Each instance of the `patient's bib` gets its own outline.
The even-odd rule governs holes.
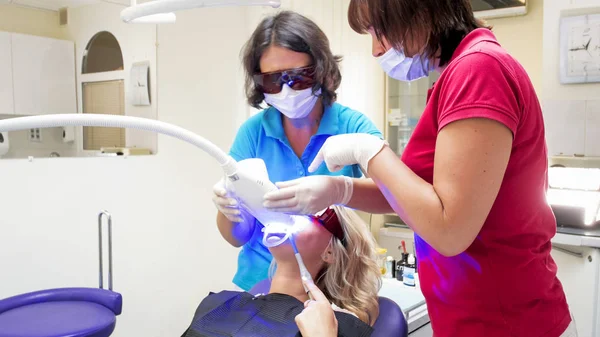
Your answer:
[[[224,291],[219,293],[212,293],[202,301],[195,314],[192,324],[182,337],[220,337],[225,336],[248,337],[297,337],[301,335],[294,319],[304,308],[303,304],[292,296],[280,294],[269,294],[257,297],[245,292]],[[354,316],[343,312],[335,312],[338,323],[338,337],[370,337],[374,329]]]

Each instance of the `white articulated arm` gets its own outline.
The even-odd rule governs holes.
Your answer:
[[[264,225],[274,224],[294,226],[294,217],[287,214],[268,211],[263,206],[263,198],[264,194],[277,188],[268,178],[262,159],[254,158],[250,160],[260,161],[263,165],[241,165],[225,152],[208,140],[190,131],[178,126],[156,120],[137,117],[97,114],[57,114],[51,115],[27,116],[0,120],[0,132],[4,132],[42,128],[75,126],[128,128],[156,132],[174,137],[189,143],[201,149],[217,160],[228,178],[236,197],[249,212]]]

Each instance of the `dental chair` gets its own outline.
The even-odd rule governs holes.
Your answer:
[[[113,332],[116,325],[116,316],[120,315],[122,310],[122,295],[112,291],[112,244],[111,233],[112,221],[109,213],[103,211],[98,215],[99,229],[99,240],[100,288],[64,288],[43,290],[15,296],[0,300],[0,337],[109,337]],[[108,289],[103,289],[102,219],[104,215],[108,218],[109,248],[108,256],[109,262]]]
[[[404,315],[400,307],[393,301],[385,297],[378,297],[379,309],[380,314],[373,327],[374,331],[373,332],[372,337],[408,337],[408,326]],[[251,295],[264,294],[269,292],[271,280],[267,279],[256,284],[249,292]]]

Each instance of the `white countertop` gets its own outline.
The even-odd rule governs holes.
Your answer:
[[[596,236],[591,236],[572,234],[563,233],[557,232],[554,238],[551,239],[552,243],[557,244],[567,245],[574,246],[587,247],[600,248],[600,237]],[[380,235],[390,237],[395,237],[409,240],[413,240],[413,233],[410,229],[398,228],[389,228],[382,227],[379,232]]]
[[[600,237],[587,236],[581,235],[566,234],[562,233],[557,233],[551,241],[554,244],[571,245],[569,246],[587,247],[600,248]]]
[[[395,279],[390,279],[384,278],[379,294],[380,296],[388,298],[397,303],[405,314],[406,315],[408,311],[421,305],[425,305],[425,299],[419,287],[417,286],[413,287],[404,285],[402,282]]]

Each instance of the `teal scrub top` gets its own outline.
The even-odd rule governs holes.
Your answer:
[[[330,172],[324,164],[319,167],[317,171],[311,174],[307,169],[325,141],[329,136],[350,133],[367,133],[383,138],[381,133],[367,116],[334,102],[331,106],[326,106],[317,132],[310,140],[300,159],[294,152],[284,132],[281,113],[274,108],[270,107],[249,118],[239,129],[230,151],[230,155],[237,161],[252,158],[261,158],[265,162],[270,180],[276,182],[291,180],[310,175],[329,175],[333,176],[342,175],[359,178],[363,175],[358,165],[347,166],[336,172]],[[242,247],[238,257],[238,264],[237,271],[232,282],[248,292],[255,284],[267,278],[272,256],[267,247],[262,244],[262,226],[257,222],[250,240]]]

